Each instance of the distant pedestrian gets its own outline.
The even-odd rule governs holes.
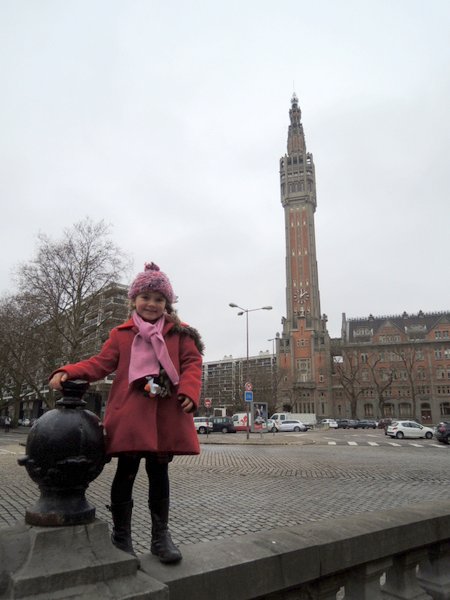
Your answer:
[[[4,432],[7,433],[10,431],[12,421],[8,414],[4,420]]]
[[[168,466],[174,455],[199,454],[200,448],[192,414],[198,407],[201,385],[203,344],[198,331],[179,320],[173,308],[176,298],[169,279],[155,264],[145,264],[145,271],[137,275],[128,292],[132,311],[131,318],[111,331],[109,337],[98,355],[75,364],[64,365],[51,375],[49,385],[54,389],[61,389],[61,383],[69,379],[83,378],[89,381],[98,381],[112,372],[116,373],[106,407],[104,422],[107,455],[118,457],[116,473],[111,487],[111,509],[113,521],[112,541],[119,548],[134,555],[131,534],[131,520],[133,504],[132,493],[141,458],[145,458],[145,466],[149,481],[149,495],[148,502],[152,523],[151,551],[164,563],[178,562],[183,557],[172,541],[168,528],[169,506],[169,487]]]

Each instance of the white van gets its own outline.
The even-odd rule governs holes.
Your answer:
[[[209,418],[205,417],[194,417],[193,419],[196,430],[198,434],[205,434],[212,431],[213,430],[213,426],[212,422]]]
[[[286,420],[298,420],[305,424],[309,428],[313,427],[317,422],[315,413],[297,413],[281,412],[279,413],[275,413],[269,418],[274,421],[276,429],[279,429],[279,425]]]

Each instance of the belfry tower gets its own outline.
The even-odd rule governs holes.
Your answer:
[[[286,304],[287,316],[282,318],[283,330],[278,342],[278,365],[281,378],[278,387],[278,406],[290,405],[292,412],[305,412],[325,416],[331,409],[331,380],[330,341],[326,326],[326,315],[321,316],[319,286],[316,253],[314,216],[316,208],[316,187],[313,155],[307,152],[298,98],[294,94],[291,100],[290,119],[287,144],[287,154],[280,159],[280,179],[281,201],[285,215],[286,257]]]

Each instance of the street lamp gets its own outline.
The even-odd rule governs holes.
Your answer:
[[[229,306],[233,308],[237,308],[241,311],[236,314],[239,316],[245,314],[246,318],[246,377],[248,382],[249,372],[249,336],[248,317],[248,313],[260,310],[272,310],[272,306],[265,306],[257,308],[251,309],[246,309],[240,306],[235,303],[229,303]],[[249,404],[247,401],[247,429],[246,433],[247,435],[247,439],[249,439]]]

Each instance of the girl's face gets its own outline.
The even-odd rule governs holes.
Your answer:
[[[149,291],[138,294],[134,300],[136,311],[143,320],[153,323],[159,319],[164,313],[166,306],[166,299],[161,293]]]

